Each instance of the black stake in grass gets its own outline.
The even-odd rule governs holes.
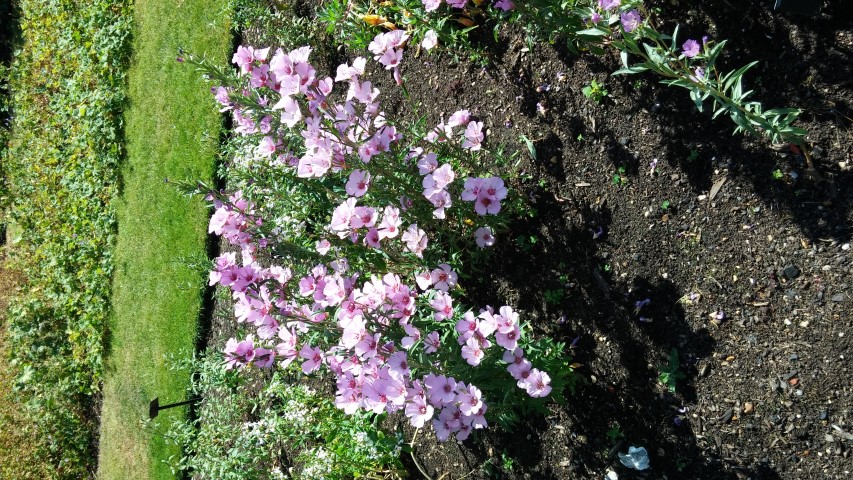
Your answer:
[[[160,410],[168,409],[179,406],[187,405],[195,402],[201,399],[201,397],[197,397],[193,398],[180,402],[164,405],[162,407],[159,403],[159,398],[157,397],[149,403],[149,418],[153,419],[158,416]]]

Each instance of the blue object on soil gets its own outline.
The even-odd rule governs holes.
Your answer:
[[[620,462],[626,467],[641,471],[649,468],[649,460],[647,450],[643,447],[639,447],[630,446],[627,454],[619,453]]]

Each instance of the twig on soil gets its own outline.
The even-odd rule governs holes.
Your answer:
[[[420,430],[420,428],[416,429],[416,430],[410,443],[411,450],[410,455],[415,465],[419,471],[424,477],[425,479],[429,480],[433,480],[431,476],[426,473],[417,460],[414,454],[414,447],[415,441]],[[446,474],[439,478],[441,480]]]

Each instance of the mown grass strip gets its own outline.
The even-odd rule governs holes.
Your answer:
[[[224,63],[231,43],[227,17],[220,3],[201,0],[139,0],[134,3],[134,61],[129,73],[130,107],[126,114],[127,162],[122,171],[125,187],[118,206],[119,232],[115,253],[116,271],[113,284],[111,334],[103,401],[98,476],[103,479],[151,479],[174,478],[163,460],[180,453],[164,441],[159,424],[183,412],[166,411],[148,428],[142,428],[143,419],[147,418],[149,401],[158,396],[162,404],[182,400],[190,378],[168,370],[167,354],[191,354],[195,344],[205,278],[188,264],[204,258],[208,211],[200,199],[183,197],[166,179],[212,181],[221,123],[207,86],[193,68],[176,61],[179,48]]]

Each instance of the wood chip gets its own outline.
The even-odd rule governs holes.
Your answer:
[[[727,177],[722,177],[714,183],[709,193],[709,200],[713,200],[719,191],[727,180]]]
[[[575,186],[578,187],[590,187],[591,185],[590,183],[584,182],[578,182],[580,183],[575,183]]]

